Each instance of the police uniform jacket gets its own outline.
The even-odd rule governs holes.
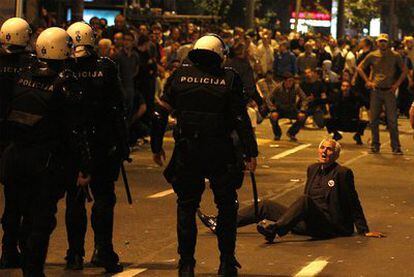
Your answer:
[[[328,208],[329,219],[337,231],[339,235],[352,235],[354,232],[354,225],[358,233],[363,234],[370,231],[369,230],[367,223],[354,183],[354,176],[352,170],[336,163],[334,163],[328,168],[327,177],[323,180],[328,180],[326,184],[322,184],[326,189],[325,198]],[[305,194],[308,195],[312,188],[315,177],[321,166],[320,162],[309,166],[307,172],[307,180],[305,188]]]

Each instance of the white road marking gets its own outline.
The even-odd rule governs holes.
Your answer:
[[[303,144],[291,149],[287,150],[272,157],[271,158],[272,160],[276,160],[280,159],[297,152],[304,149],[305,149],[312,145],[310,144]]]
[[[365,152],[362,152],[362,154],[351,159],[343,163],[344,167],[345,166],[349,165],[362,158],[368,155],[369,153],[367,151],[363,151]]]
[[[324,257],[319,257],[313,261],[306,266],[301,269],[298,273],[293,276],[295,277],[309,277],[318,275],[327,265],[328,263],[328,258]]]
[[[169,189],[164,191],[148,196],[149,197],[146,197],[151,199],[164,197],[174,193],[174,190],[173,189]]]
[[[148,269],[144,268],[135,268],[137,269],[132,269],[124,271],[120,273],[111,276],[114,277],[133,277],[141,273],[146,271]]]

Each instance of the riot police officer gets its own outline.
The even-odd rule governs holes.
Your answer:
[[[243,148],[247,168],[254,171],[256,166],[256,158],[258,154],[257,145],[250,121],[246,111],[246,99],[240,77],[234,70],[221,67],[227,53],[225,44],[219,36],[212,34],[201,37],[195,44],[189,55],[192,64],[184,63],[168,80],[160,104],[155,108],[151,144],[154,162],[162,166],[165,155],[162,145],[168,114],[173,112],[177,119],[177,124],[174,130],[175,146],[171,160],[164,173],[167,180],[171,184],[178,197],[177,217],[178,251],[180,255],[179,276],[194,276],[195,261],[194,256],[197,232],[195,216],[205,185],[205,178],[209,179],[218,211],[217,233],[220,252],[219,276],[236,276],[239,265],[235,258],[236,220],[238,206],[236,190],[240,185],[242,166],[237,159],[231,136],[232,131],[236,130]]]
[[[114,209],[116,199],[114,183],[118,177],[121,162],[128,157],[129,149],[127,145],[126,126],[124,119],[123,96],[116,66],[109,58],[98,57],[93,49],[95,45],[95,38],[93,30],[88,24],[78,22],[71,25],[67,30],[68,34],[72,37],[74,45],[74,57],[71,62],[71,67],[77,76],[84,92],[85,102],[85,119],[89,127],[93,160],[92,177],[90,186],[94,200],[91,218],[95,241],[95,250],[91,261],[95,266],[104,266],[107,272],[119,272],[123,270],[118,255],[114,252],[112,241]],[[66,259],[68,269],[83,269],[84,244],[87,222],[87,217],[85,207],[85,197],[79,197],[78,190],[75,185],[67,190],[66,205],[66,224],[69,246]]]
[[[28,67],[31,59],[29,53],[25,50],[29,42],[31,31],[29,24],[23,19],[19,18],[10,18],[1,26],[0,35],[0,41],[2,45],[2,53],[0,56],[0,80],[2,88],[0,95],[0,158],[7,142],[7,136],[5,126],[5,119],[7,112],[6,104],[8,102],[15,84],[16,79],[22,68]],[[4,191],[5,201],[5,206],[2,218],[3,237],[2,240],[2,253],[0,261],[0,268],[12,268],[20,266],[20,253],[18,249],[18,237],[21,218],[21,212],[17,209],[13,209],[13,196],[10,194],[9,187],[5,187]]]
[[[1,180],[13,199],[11,209],[21,211],[23,217],[22,222],[20,248],[22,252],[22,268],[24,277],[33,277],[44,276],[44,267],[50,235],[56,225],[57,202],[63,195],[66,185],[71,182],[75,182],[80,186],[86,186],[90,180],[90,152],[81,118],[80,102],[82,98],[82,91],[78,88],[75,77],[71,72],[63,69],[63,61],[69,57],[71,50],[71,40],[68,34],[62,29],[54,27],[47,29],[40,34],[36,43],[36,54],[39,59],[31,65],[29,69],[21,73],[7,103],[6,126],[8,137],[8,145],[3,154],[1,162]],[[75,157],[80,165],[76,167],[72,164],[73,160],[68,157]],[[69,154],[77,152],[76,156]]]

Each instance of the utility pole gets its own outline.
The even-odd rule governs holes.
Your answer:
[[[16,9],[15,7],[16,15],[15,13],[16,17],[23,17],[23,0],[16,0]]]
[[[396,0],[390,0],[389,5],[389,20],[390,18],[389,34],[390,38],[394,40],[397,39],[398,33],[398,20],[396,16]]]
[[[296,0],[295,19],[295,31],[299,30],[298,29],[299,14],[301,9],[302,1],[300,0]]]
[[[84,0],[72,0],[72,11],[71,20],[74,22],[81,21],[83,20],[84,4]]]
[[[337,23],[337,38],[342,38],[345,34],[345,4],[344,0],[338,0],[338,4]]]
[[[254,20],[255,4],[255,0],[247,0],[246,13],[246,27],[247,29],[254,28]]]

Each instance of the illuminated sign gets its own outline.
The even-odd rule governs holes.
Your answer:
[[[299,15],[298,19],[316,20],[331,21],[331,16],[332,15],[319,12],[300,12]],[[292,12],[291,16],[292,18],[296,18],[296,12]]]

